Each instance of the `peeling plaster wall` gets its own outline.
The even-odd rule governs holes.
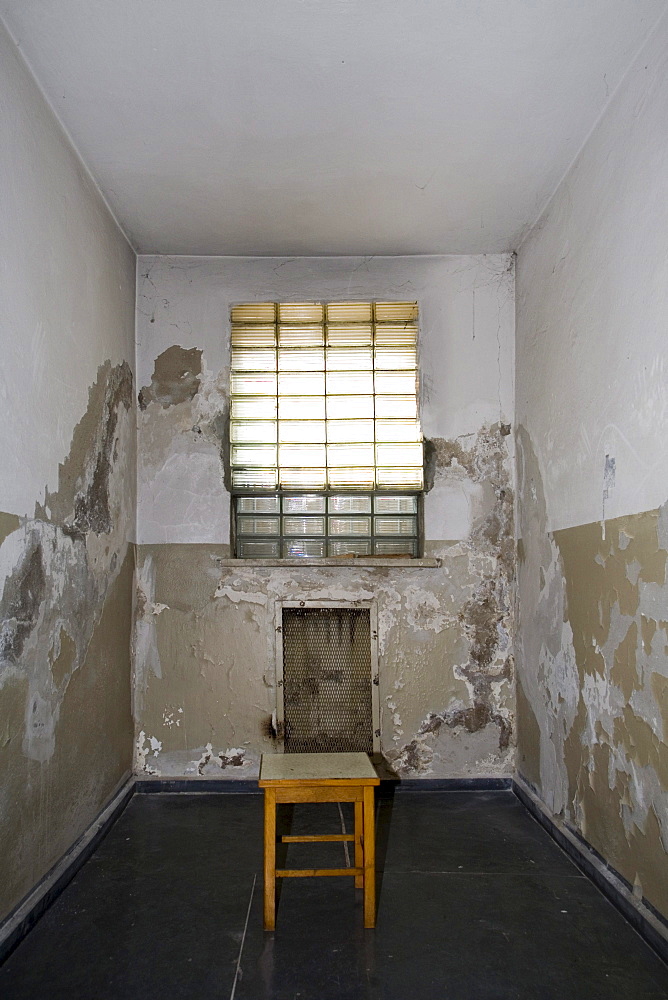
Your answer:
[[[514,573],[513,444],[509,421],[513,408],[514,281],[512,256],[473,257],[261,259],[139,257],[138,266],[139,541],[135,657],[136,762],[138,770],[166,775],[245,777],[255,774],[260,753],[275,749],[275,606],[283,600],[377,601],[379,625],[381,740],[385,760],[399,773],[410,775],[511,774],[514,748],[514,708],[512,631]],[[225,489],[230,305],[240,301],[357,299],[419,299],[423,429],[427,439],[426,554],[442,558],[439,569],[340,567],[261,568],[221,563],[229,554],[229,494]]]
[[[668,355],[666,333],[668,310],[668,129],[668,21],[665,17],[630,71],[545,213],[519,252],[517,271],[517,428],[519,536],[517,662],[518,768],[551,808],[613,865],[641,897],[668,917],[668,581]]]
[[[0,249],[0,332],[3,362],[0,372],[2,471],[0,486],[0,865],[0,919],[9,912],[82,833],[128,771],[131,763],[130,648],[133,590],[135,492],[134,331],[134,256],[15,48],[0,25],[1,206]]]

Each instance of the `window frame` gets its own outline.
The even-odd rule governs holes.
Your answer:
[[[230,489],[231,514],[230,521],[230,538],[233,557],[241,561],[266,558],[276,561],[295,558],[313,562],[323,558],[342,560],[360,558],[422,558],[424,546],[424,441],[420,418],[420,392],[421,388],[419,346],[419,308],[417,303],[365,300],[358,302],[338,302],[288,303],[284,302],[244,303],[230,308],[230,414],[228,440],[231,476]],[[233,351],[263,349],[254,345],[235,345],[233,337],[234,326],[273,326],[275,333],[274,345],[266,348],[275,352],[275,356],[276,394],[269,394],[269,398],[275,398],[279,409],[281,397],[279,378],[281,371],[301,371],[302,369],[280,369],[280,351],[290,350],[280,343],[280,326],[296,327],[309,322],[322,328],[324,360],[323,375],[324,391],[315,395],[323,398],[326,409],[323,417],[325,442],[322,446],[325,454],[324,464],[325,486],[281,485],[281,471],[292,468],[280,462],[280,446],[290,442],[280,441],[280,422],[293,419],[297,422],[300,418],[280,418],[278,411],[273,418],[256,417],[256,421],[266,419],[268,424],[274,422],[276,431],[275,447],[276,464],[266,468],[276,469],[275,486],[234,485],[234,474],[233,458],[235,445],[242,448],[246,442],[233,439],[233,429],[236,423],[232,418],[234,374],[246,370],[250,374],[261,371],[261,367],[244,369],[232,365]],[[338,393],[327,393],[327,374],[332,371],[357,372],[357,368],[329,368],[327,351],[334,349],[354,351],[356,345],[333,345],[329,341],[329,327],[338,321],[330,319],[329,308],[363,307],[370,306],[370,319],[347,320],[348,325],[371,325],[371,338],[370,342],[373,416],[331,417],[327,401]],[[329,420],[373,421],[373,442],[360,442],[360,446],[373,448],[373,474],[374,486],[345,484],[340,486],[327,482],[329,470],[338,466],[328,464],[329,447],[340,442],[328,440]],[[415,420],[422,461],[421,465],[383,465],[378,463],[378,445],[385,443],[377,439],[377,420],[390,420],[390,430],[393,420]],[[388,391],[376,392],[376,375],[387,372],[396,374],[403,372],[415,372],[414,385],[415,417],[378,417],[376,397],[388,396]],[[377,349],[402,351],[400,340],[396,345],[376,345],[377,328],[400,326],[403,322],[415,327],[414,342],[415,366],[397,366],[396,370],[388,366],[376,367]],[[384,497],[414,498],[414,512],[385,513],[385,516],[411,518],[414,523],[414,532],[405,535],[400,527],[395,534],[378,532],[376,518],[384,515],[376,511],[376,502]],[[376,486],[378,468],[382,470],[420,469],[421,486]],[[330,519],[337,514],[341,517],[369,517],[370,531],[356,535],[330,532]],[[285,533],[285,518],[292,515],[297,518],[310,516],[324,519],[323,531],[313,534]],[[239,532],[239,517],[260,517],[278,519],[278,531],[269,535]],[[330,497],[368,497],[370,510],[363,512],[331,512]],[[316,497],[322,500],[324,510],[299,513],[286,511],[283,504],[287,498]],[[245,498],[263,498],[276,500],[278,509],[267,513],[238,511],[238,502]],[[321,308],[321,320],[303,321],[284,319],[281,315],[282,308],[299,309],[300,306]],[[275,543],[278,547],[278,554],[264,555],[240,554],[240,546],[244,543]],[[267,309],[270,305],[273,309],[273,320],[235,320],[235,310]],[[382,307],[413,308],[413,315],[405,319],[388,318],[377,319],[377,304]],[[322,542],[322,550],[316,554],[285,550],[290,543]],[[367,552],[332,553],[331,548],[337,543],[347,542],[369,547]],[[381,550],[384,543],[401,542],[403,538],[410,539],[410,550],[391,552],[376,551],[377,542]],[[237,396],[248,401],[254,397],[240,392]],[[400,446],[403,441],[387,441],[388,446]],[[356,445],[355,441],[348,439],[342,445]],[[309,470],[310,466],[294,466],[296,470],[303,468]],[[313,465],[313,471],[318,471],[319,465]],[[254,418],[250,417],[245,420],[251,424]],[[294,350],[309,350],[306,346]],[[238,418],[238,424],[243,423],[244,418]],[[319,422],[321,418],[312,418],[313,422]],[[297,447],[308,442],[296,442]],[[352,463],[349,472],[357,467]],[[291,398],[288,392],[282,398]],[[351,392],[351,398],[360,395]],[[359,465],[360,470],[369,467]],[[247,446],[252,447],[252,439]]]

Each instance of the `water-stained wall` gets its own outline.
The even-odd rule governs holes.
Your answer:
[[[518,606],[517,651],[518,769],[558,817],[585,839],[624,877],[637,895],[668,917],[668,356],[666,334],[668,311],[665,240],[668,223],[668,134],[666,130],[668,23],[655,32],[518,256],[517,285]]]
[[[247,777],[256,773],[259,754],[276,748],[275,608],[283,601],[375,602],[377,607],[382,751],[390,767],[406,776],[511,774],[515,739],[513,678],[514,506],[512,414],[513,402],[513,258],[503,255],[477,258],[426,258],[216,259],[139,257],[138,271],[139,536],[135,649],[136,754],[138,770],[165,775]],[[419,300],[422,422],[426,439],[425,556],[440,562],[426,566],[260,566],[229,561],[229,494],[226,488],[230,305],[238,301],[366,299]]]
[[[6,195],[0,232],[0,281],[2,358],[0,389],[3,409],[0,517],[0,919],[12,909],[93,820],[130,768],[132,739],[129,656],[133,593],[133,538],[135,502],[135,393],[133,375],[134,255],[0,25],[0,81],[3,142],[0,146],[0,183]]]

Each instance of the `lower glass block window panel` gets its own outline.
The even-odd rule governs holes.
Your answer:
[[[283,557],[324,557],[326,550],[326,543],[324,539],[286,539],[283,543]]]
[[[255,497],[249,496],[247,497],[239,497],[237,500],[237,512],[240,514],[268,514],[280,512],[280,498],[277,496],[263,496]]]
[[[374,534],[394,536],[399,535],[416,535],[416,522],[414,517],[375,517],[374,522]]]
[[[387,496],[382,495],[374,497],[374,514],[417,514],[417,497],[409,495],[405,496]]]
[[[325,534],[325,517],[307,517],[289,516],[283,518],[283,534],[290,536],[321,535]]]
[[[325,514],[326,496],[315,494],[311,495],[283,496],[282,510],[284,514]],[[275,497],[277,504],[281,498]]]
[[[356,556],[370,556],[372,553],[372,543],[370,539],[357,540],[349,539],[344,539],[340,540],[330,540],[328,544],[328,555],[331,557]]]
[[[331,494],[302,491],[293,493],[237,496],[234,501],[235,509],[237,544],[236,554],[240,558],[301,558],[385,556],[417,556],[419,552],[417,495],[413,494],[376,494],[372,492]]]
[[[362,514],[371,513],[371,496],[343,495],[341,496],[330,496],[327,501],[328,509],[329,514]]]
[[[241,535],[280,535],[280,519],[271,517],[259,517],[239,516],[237,519],[237,532]]]
[[[255,559],[270,558],[280,558],[281,554],[281,544],[279,540],[253,540],[243,539],[238,542],[237,549],[237,554],[239,558]]]
[[[331,535],[343,535],[347,536],[366,535],[371,535],[371,517],[329,517],[328,522],[328,533]]]
[[[417,556],[417,543],[415,539],[403,539],[399,540],[381,539],[376,539],[374,542],[374,555],[379,556],[399,556],[403,555],[410,556]]]

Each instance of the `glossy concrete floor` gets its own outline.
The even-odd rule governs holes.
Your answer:
[[[136,795],[91,859],[0,970],[0,996],[5,1000],[80,998],[87,1000],[174,1000],[179,997],[206,1000],[410,1000],[424,998],[462,1000],[627,1000],[668,998],[668,970],[592,884],[572,864],[509,791],[492,792],[402,792],[378,802],[378,920],[376,930],[363,931],[360,894],[346,878],[290,880],[283,882],[275,934],[262,932],[261,797],[242,794]],[[351,817],[347,805],[282,807],[283,832],[350,832]],[[346,864],[342,844],[290,845],[290,867]]]

